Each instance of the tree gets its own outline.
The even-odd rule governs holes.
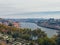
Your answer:
[[[38,41],[39,45],[56,45],[56,42],[52,39],[47,38],[49,37],[45,37],[43,38],[39,38]]]

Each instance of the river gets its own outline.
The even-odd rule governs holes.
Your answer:
[[[34,23],[25,22],[21,22],[20,24],[21,28],[29,28],[33,30],[39,28],[43,31],[45,31],[46,34],[47,32],[47,36],[50,37],[51,37],[57,34],[57,30],[47,28],[41,27]]]

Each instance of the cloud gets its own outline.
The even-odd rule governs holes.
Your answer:
[[[22,10],[26,12],[31,11],[53,11],[58,10],[56,11],[60,10],[60,0],[0,0],[0,7],[5,9],[6,7],[8,11],[8,7],[9,8],[12,10],[20,10],[21,11]],[[16,9],[13,9],[14,8]]]
[[[46,11],[60,11],[60,0],[0,0],[0,17],[2,17],[6,16],[6,18],[11,17],[12,17],[13,19],[14,15],[20,14],[17,16],[19,17],[15,16],[15,18],[21,17],[19,18],[24,17],[22,18],[26,17],[24,18],[31,17],[30,15],[26,16],[28,15],[21,15],[22,13],[25,14],[23,13],[34,12],[39,12],[43,11],[41,12]],[[33,15],[32,17],[37,17],[35,16],[37,15]],[[38,17],[40,17],[40,16],[36,16]],[[53,15],[52,17],[54,17]],[[10,16],[11,15],[13,16]],[[51,16],[50,15],[50,17],[51,17]]]

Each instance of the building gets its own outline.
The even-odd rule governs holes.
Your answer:
[[[19,23],[15,22],[13,22],[13,26],[19,28]]]
[[[7,22],[3,22],[3,24],[8,26],[10,24]]]

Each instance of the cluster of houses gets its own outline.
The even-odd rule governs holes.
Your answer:
[[[14,41],[16,40],[8,35],[2,34],[0,32],[0,44],[3,45],[27,45],[31,44],[22,39],[21,39],[20,43],[19,41]]]
[[[38,24],[40,26],[47,27],[48,28],[60,30],[60,19],[56,19],[52,18],[50,19],[49,19],[38,21],[37,25]]]
[[[14,22],[10,20],[1,20],[0,18],[0,24],[3,24],[9,26],[13,26],[19,28],[20,26],[19,22]]]
[[[27,41],[23,39],[19,39],[22,41],[14,41],[16,40],[9,35],[0,33],[0,45],[30,45],[30,42],[25,42]],[[17,22],[9,21],[0,19],[0,24],[3,24],[8,26],[12,26],[18,28],[20,28],[20,24]],[[38,39],[37,35],[35,38],[33,35],[32,40],[37,40]],[[4,31],[4,32],[8,30],[3,30],[5,29],[1,30]],[[37,45],[39,44],[34,44]]]

